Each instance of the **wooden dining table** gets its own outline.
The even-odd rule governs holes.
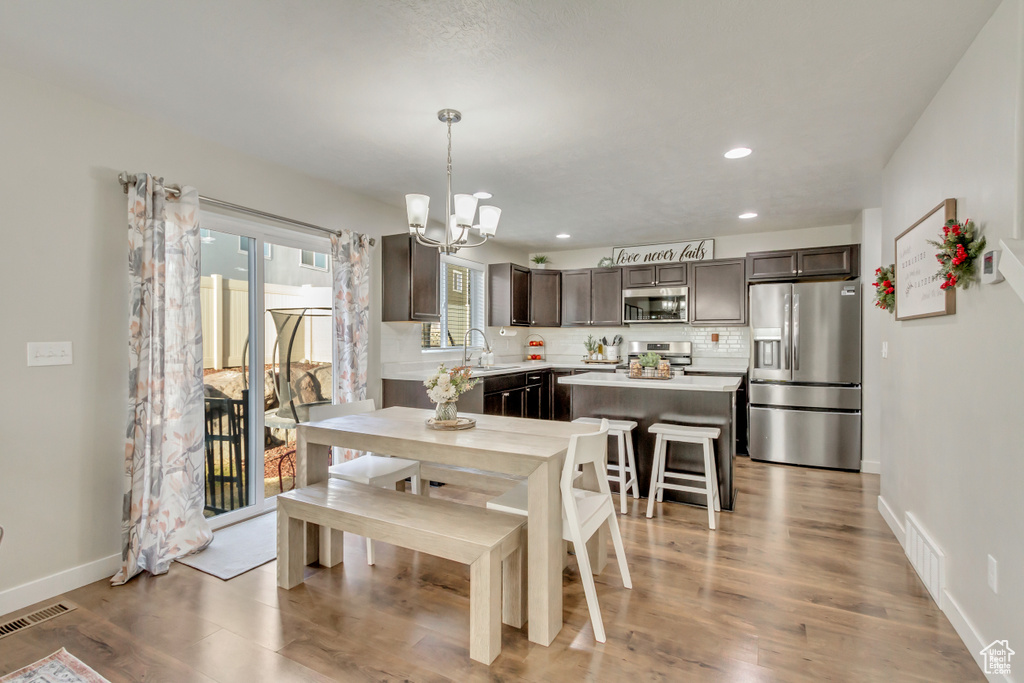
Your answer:
[[[562,628],[562,579],[563,559],[561,495],[559,481],[571,435],[596,431],[598,426],[552,421],[460,413],[477,421],[475,428],[456,431],[438,431],[427,427],[425,421],[434,415],[432,410],[392,407],[372,412],[300,424],[297,428],[296,485],[299,489],[328,479],[331,447],[335,446],[433,463],[526,477],[528,484],[528,637],[531,642],[549,646]],[[342,533],[306,524],[306,564],[317,562],[330,566],[340,561]],[[600,572],[606,562],[605,537],[597,534],[590,553],[595,574]],[[581,486],[596,489],[596,482],[585,477]]]

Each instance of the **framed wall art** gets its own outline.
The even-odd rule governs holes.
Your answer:
[[[940,289],[940,282],[937,278],[938,266],[935,256],[936,248],[929,244],[927,240],[941,240],[943,226],[949,220],[956,220],[956,200],[951,198],[945,200],[895,238],[895,252],[896,256],[895,271],[896,288],[895,297],[895,320],[908,320],[955,314],[955,288]]]

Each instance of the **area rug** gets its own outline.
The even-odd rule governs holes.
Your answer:
[[[212,575],[224,580],[228,580],[275,559],[277,555],[276,514],[271,513],[215,531],[213,540],[207,548],[198,553],[179,558],[178,562]]]
[[[63,648],[47,657],[17,671],[0,678],[0,683],[109,683],[109,681],[97,673]]]

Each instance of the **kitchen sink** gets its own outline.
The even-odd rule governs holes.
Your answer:
[[[488,367],[475,367],[471,369],[478,370],[482,372],[499,371],[506,370],[518,369],[518,366],[492,366]]]

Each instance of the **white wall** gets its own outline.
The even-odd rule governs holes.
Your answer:
[[[957,292],[956,315],[900,323],[883,316],[881,334],[889,343],[889,359],[881,362],[881,439],[882,497],[902,524],[905,512],[913,512],[947,555],[947,594],[942,605],[973,653],[994,639],[1007,639],[1019,654],[1024,643],[1024,429],[1021,408],[1024,391],[1024,305],[1005,282]],[[1015,138],[1023,115],[1020,94],[1024,8],[1021,0],[1004,0],[886,166],[883,181],[881,262],[894,261],[893,238],[945,198],[956,197],[959,218],[976,220],[991,246],[1013,234],[1022,171],[1017,159],[1024,141]],[[999,592],[996,596],[986,585],[987,554],[992,554],[999,562]]]
[[[875,306],[875,270],[883,264],[881,256],[882,210],[878,208],[864,209],[858,219],[858,226],[862,235],[861,258],[861,280],[863,313],[862,326],[862,472],[880,473],[882,393],[880,387],[882,326],[889,314]]]
[[[729,258],[745,256],[749,252],[783,249],[806,248],[842,244],[859,243],[861,238],[857,225],[839,225],[801,229],[767,232],[757,232],[738,235],[715,236],[712,229],[708,231],[707,237],[714,239],[714,258]],[[542,252],[550,257],[550,267],[558,269],[585,268],[596,267],[601,258],[612,256],[612,246],[595,248]],[[626,239],[621,246],[627,246],[633,243]]]
[[[120,170],[163,175],[168,182],[194,185],[204,194],[324,226],[352,229],[375,236],[405,230],[405,209],[384,205],[332,184],[186,134],[165,123],[140,118],[33,79],[0,65],[0,171],[1,291],[22,293],[4,298],[0,356],[0,524],[7,530],[0,551],[0,614],[113,572],[112,556],[119,554],[124,440],[127,412],[127,247],[126,199],[115,177]],[[73,341],[75,363],[70,366],[27,368],[26,341]],[[371,299],[370,396],[379,398],[380,282],[379,259],[374,259]],[[524,252],[497,247],[487,251],[497,259],[526,261]]]

